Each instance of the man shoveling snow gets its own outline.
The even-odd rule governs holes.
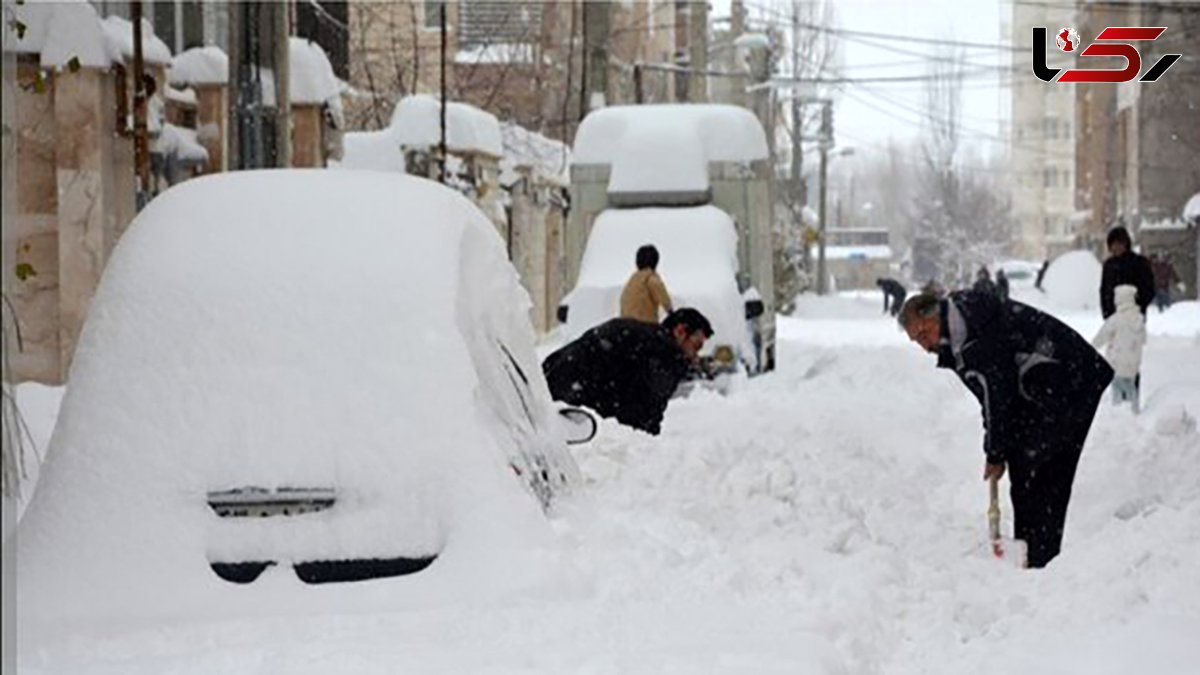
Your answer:
[[[1016,537],[1027,544],[1028,567],[1041,568],[1059,553],[1075,470],[1102,393],[1113,377],[1113,370],[1082,336],[1052,316],[1015,301],[1001,302],[993,293],[960,290],[942,299],[923,293],[907,301],[898,318],[910,339],[938,357],[938,367],[952,369],[981,403],[985,433],[985,480],[997,480],[1009,468]]]

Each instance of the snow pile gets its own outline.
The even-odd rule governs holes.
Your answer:
[[[405,160],[399,142],[393,130],[389,128],[377,131],[348,132],[343,135],[343,155],[340,161],[330,161],[330,166],[339,168],[365,170],[383,171],[405,173]]]
[[[170,83],[177,86],[186,85],[198,85],[227,84],[229,75],[228,56],[217,46],[205,46],[184,50],[172,60],[169,75]]]
[[[446,108],[446,142],[448,151],[463,153],[479,153],[499,158],[503,155],[503,145],[500,125],[496,117],[484,111],[464,103],[449,102]],[[398,103],[389,124],[401,145],[411,148],[432,148],[440,144],[440,101],[429,94],[403,97]]]
[[[112,629],[138,616],[226,617],[266,613],[299,615],[443,603],[507,591],[557,575],[537,559],[549,532],[540,510],[509,468],[518,423],[499,428],[485,389],[500,378],[475,363],[484,340],[493,369],[509,362],[496,345],[505,345],[524,367],[532,399],[515,402],[515,381],[500,373],[514,409],[547,440],[549,396],[533,362],[533,332],[519,298],[528,303],[493,226],[464,197],[430,181],[378,173],[301,170],[238,172],[199,177],[168,189],[141,212],[117,245],[91,306],[74,358],[68,389],[37,491],[19,528],[19,608],[24,640],[48,639],[90,619]],[[244,520],[217,517],[206,503],[206,492],[247,486],[332,488],[338,504],[316,515]],[[360,584],[304,585],[286,563],[298,560],[389,557],[440,552],[437,562],[421,574]],[[214,576],[209,561],[280,560],[252,585],[238,587]]]
[[[20,520],[30,497],[35,491],[41,463],[44,459],[55,424],[64,390],[62,386],[49,386],[34,382],[22,382],[13,388],[16,407],[20,417],[17,431],[22,438],[22,447],[25,453],[22,459],[22,467],[25,472],[22,482],[22,490],[14,505],[16,509],[16,520]]]
[[[331,111],[336,124],[341,128],[344,119],[341,97],[342,83],[336,76],[329,60],[322,48],[314,42],[299,37],[290,37],[289,42],[289,97],[292,104],[327,105]]]
[[[106,68],[122,61],[121,44],[108,33],[107,26],[89,2],[37,2],[20,5],[5,3],[4,28],[4,50],[20,53],[40,53],[40,64],[45,67],[62,68],[76,58],[80,66]],[[18,37],[15,26],[10,22],[9,9],[14,20],[21,21],[26,27],[23,37]]]
[[[1043,282],[1043,288],[1052,307],[1064,310],[1098,310],[1102,267],[1100,263],[1090,251],[1078,250],[1066,253],[1055,259],[1047,270]]]
[[[594,222],[582,261],[577,286],[562,302],[569,307],[564,336],[569,342],[590,328],[618,315],[620,292],[636,269],[635,256],[638,248],[649,243],[656,246],[661,256],[657,270],[666,285],[675,307],[695,307],[708,318],[714,329],[714,335],[705,346],[706,353],[719,344],[731,345],[749,355],[744,316],[744,306],[736,282],[737,258],[737,237],[732,220],[726,213],[710,205],[697,207],[670,208],[609,209],[601,213]]]
[[[1146,326],[1149,333],[1159,335],[1167,335],[1190,338],[1200,340],[1200,302],[1192,300],[1176,302],[1163,312],[1153,310],[1148,312]]]
[[[115,15],[106,17],[102,22],[105,31],[115,44],[119,45],[122,55],[128,63],[132,63],[134,52],[133,25],[131,21]],[[143,58],[147,63],[154,64],[169,65],[172,60],[171,52],[166,43],[155,35],[152,22],[148,19],[142,18],[142,40]]]
[[[989,558],[979,405],[958,380],[900,334],[876,293],[801,299],[802,317],[780,318],[779,371],[753,380],[735,397],[703,392],[670,404],[661,436],[652,438],[602,419],[598,440],[577,450],[585,488],[563,505],[553,525],[566,553],[534,568],[572,570],[580,583],[565,587],[549,583],[519,597],[380,611],[367,601],[354,613],[327,606],[281,618],[161,623],[137,632],[98,621],[86,635],[59,630],[52,641],[18,652],[23,672],[143,675],[283,672],[298,675],[350,672],[527,673],[723,673],[853,675],[1149,673],[1190,675],[1200,655],[1200,446],[1195,424],[1200,408],[1200,345],[1191,340],[1151,336],[1143,365],[1144,413],[1139,417],[1103,402],[1083,455],[1070,506],[1063,554],[1045,570],[1025,573]],[[1011,509],[1002,498],[1004,529],[1011,532]],[[355,418],[341,430],[358,439]],[[1084,313],[1059,315],[1076,326]]]
[[[1182,211],[1182,216],[1184,220],[1194,225],[1200,226],[1200,192],[1189,198]]]
[[[702,192],[708,190],[708,163],[713,162],[748,162],[767,158],[766,136],[757,118],[747,109],[735,106],[710,104],[617,106],[594,111],[587,116],[580,126],[575,140],[573,161],[577,164],[612,164],[609,192]]]
[[[182,161],[199,164],[205,162],[209,159],[208,151],[197,141],[197,130],[177,126],[170,123],[163,123],[161,130],[152,147],[152,152],[168,156],[172,155]]]
[[[567,169],[570,159],[570,152],[565,144],[524,128],[514,123],[506,122],[501,126],[504,156],[500,161],[502,185],[510,185],[517,179],[516,168],[529,169],[540,179],[564,186],[570,184]]]

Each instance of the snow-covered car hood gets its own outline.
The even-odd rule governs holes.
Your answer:
[[[730,216],[713,205],[694,207],[668,208],[654,207],[606,210],[595,219],[584,255],[576,288],[562,301],[569,308],[564,333],[566,340],[574,340],[587,330],[618,315],[620,294],[634,268],[635,253],[640,246],[654,244],[661,256],[657,270],[667,287],[675,307],[694,307],[703,313],[713,325],[715,335],[706,343],[705,352],[710,354],[715,345],[728,344],[745,353],[749,351],[745,322],[744,303],[737,287],[737,234]]]
[[[486,402],[486,382],[473,347],[486,339],[505,342],[517,361],[535,363],[527,299],[489,221],[464,197],[427,180],[381,173],[289,170],[221,174],[189,181],[162,194],[141,213],[115,249],[94,300],[74,358],[68,389],[40,483],[20,528],[20,611],[33,620],[92,616],[257,612],[310,603],[318,611],[336,606],[336,598],[352,592],[393,606],[422,583],[430,596],[465,584],[502,551],[545,537],[546,525],[536,502],[515,479],[510,434]],[[208,566],[215,556],[300,561],[313,558],[418,556],[444,554],[421,576],[372,581],[369,591],[307,587],[286,570],[267,583],[236,587],[217,578]],[[247,486],[335,489],[337,506],[319,513],[254,522],[216,517],[206,493]],[[537,368],[530,368],[530,417],[551,415],[548,392]],[[556,467],[570,458],[548,430],[539,447]]]

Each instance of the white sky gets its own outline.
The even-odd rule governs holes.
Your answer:
[[[938,39],[953,39],[978,43],[1007,44],[1012,5],[1008,0],[834,0],[836,28]],[[865,147],[881,144],[889,138],[910,139],[921,133],[923,82],[849,85],[839,98],[835,111],[835,133],[838,145]],[[909,56],[866,44],[866,38],[841,37],[841,60],[845,77],[921,76],[928,73],[928,61],[919,55],[939,53],[936,46],[907,42],[872,40],[914,53]],[[1007,92],[998,72],[968,76],[963,93],[963,126],[979,133],[967,132],[966,141],[990,153],[995,137],[1002,135],[1000,120],[1008,118]],[[972,64],[1011,65],[1011,54],[997,50],[971,49],[963,53]],[[730,0],[713,0],[712,16],[728,15]],[[777,4],[769,0],[746,0],[753,16],[756,6]],[[786,11],[787,3],[778,3]]]

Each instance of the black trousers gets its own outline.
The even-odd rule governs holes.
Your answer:
[[[1077,467],[1100,398],[1097,394],[1094,399],[1078,402],[1076,410],[1056,425],[1043,427],[1044,433],[1036,444],[1034,452],[1009,458],[1008,464],[1011,486],[1010,494],[1014,513],[1014,536],[1027,544],[1027,563],[1030,568],[1042,568],[1060,552],[1068,506]]]

